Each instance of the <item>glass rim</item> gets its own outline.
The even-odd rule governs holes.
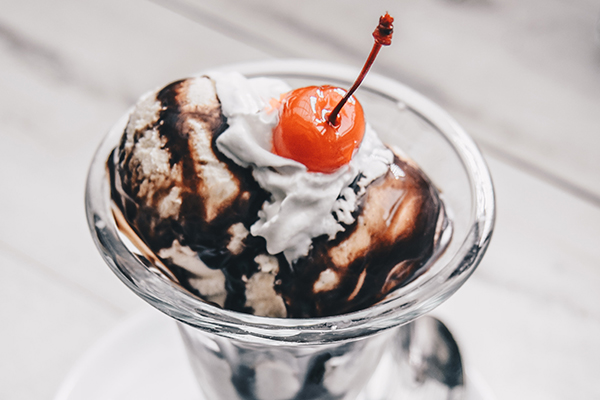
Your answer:
[[[426,272],[410,283],[394,291],[393,295],[368,308],[349,313],[325,317],[300,319],[263,317],[223,309],[207,303],[150,270],[120,239],[110,208],[110,197],[100,190],[108,185],[105,164],[115,144],[116,128],[125,124],[130,111],[124,115],[104,138],[95,155],[89,169],[85,195],[87,220],[93,239],[105,261],[117,276],[138,295],[156,308],[183,323],[224,336],[258,342],[285,342],[289,344],[311,344],[335,342],[370,335],[391,327],[407,323],[438,306],[458,289],[476,268],[489,244],[495,220],[495,202],[493,185],[486,163],[475,143],[456,121],[441,108],[422,95],[397,81],[371,72],[360,87],[396,101],[401,100],[407,107],[433,125],[449,143],[460,159],[468,176],[472,202],[470,227],[460,246],[450,260],[433,273]],[[226,65],[217,70],[237,71],[248,77],[263,76],[310,78],[353,82],[360,69],[341,64],[303,59],[288,59]],[[418,287],[419,294],[426,289],[427,295],[422,298],[415,298]],[[209,73],[210,69],[197,75]]]

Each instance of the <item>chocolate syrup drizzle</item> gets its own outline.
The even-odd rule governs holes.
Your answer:
[[[172,246],[174,240],[178,240],[182,246],[189,246],[209,268],[222,270],[226,278],[227,297],[224,308],[252,314],[252,309],[246,306],[245,281],[260,270],[254,259],[258,255],[267,253],[265,239],[248,235],[243,242],[243,250],[237,255],[226,249],[231,237],[228,231],[233,224],[240,223],[247,229],[258,220],[258,212],[270,195],[259,186],[252,176],[252,169],[240,167],[221,153],[215,143],[219,135],[228,128],[227,120],[220,108],[214,109],[198,107],[192,111],[182,111],[182,103],[187,85],[187,79],[170,84],[155,95],[162,106],[158,122],[136,131],[134,141],[139,140],[148,129],[156,129],[164,142],[164,148],[170,153],[170,167],[180,164],[182,170],[180,186],[188,188],[181,193],[181,207],[177,218],[161,218],[156,207],[160,200],[169,194],[170,188],[158,189],[149,203],[138,196],[141,184],[146,177],[141,175],[126,148],[126,134],[119,145],[117,166],[109,159],[108,166],[111,171],[111,193],[113,200],[137,234],[155,253]],[[350,312],[370,306],[383,298],[392,290],[406,283],[418,273],[434,253],[436,241],[436,220],[445,217],[442,203],[435,188],[421,171],[396,157],[393,163],[404,172],[404,176],[393,175],[391,171],[370,184],[354,212],[355,222],[349,225],[332,240],[325,236],[314,238],[312,248],[307,256],[296,260],[291,267],[282,254],[275,255],[279,264],[275,289],[284,299],[288,317],[296,318],[326,316]],[[353,235],[359,227],[367,203],[380,201],[369,193],[389,188],[397,194],[389,208],[402,206],[403,197],[412,192],[416,210],[409,230],[396,236],[381,234],[366,252],[357,256],[344,266],[335,265],[330,252]],[[209,222],[204,218],[206,205],[198,189],[205,184],[197,173],[190,141],[191,130],[185,121],[191,118],[205,122],[214,155],[231,173],[239,190],[238,195],[230,201],[219,205],[217,216]],[[187,290],[202,298],[202,294],[188,282],[195,276],[184,268],[173,264],[168,259],[163,261]],[[314,286],[323,271],[329,268],[337,272],[339,281],[335,288],[315,293]],[[358,193],[360,174],[350,186]],[[402,262],[402,269],[394,268]],[[362,279],[362,284],[357,292],[357,286]]]
[[[331,260],[330,250],[348,239],[357,228],[360,215],[364,208],[365,196],[360,199],[359,206],[354,213],[355,221],[352,225],[345,225],[345,231],[338,233],[334,240],[329,241],[326,235],[314,239],[312,249],[308,256],[300,259],[294,264],[293,277],[283,277],[281,291],[291,314],[306,317],[316,315],[325,316],[345,313],[365,308],[376,303],[392,290],[408,282],[430,258],[434,251],[436,223],[441,207],[441,203],[434,188],[420,171],[395,156],[394,163],[404,171],[406,176],[404,184],[419,192],[419,216],[415,219],[411,231],[400,237],[389,240],[381,239],[372,244],[368,252],[356,258],[344,268],[339,284],[332,290],[314,293],[313,287],[321,272],[328,268],[339,270]],[[390,290],[382,291],[393,268],[400,262],[405,262],[406,266],[401,270],[402,274],[395,277],[396,282]],[[388,171],[386,175],[379,178],[370,185],[371,190],[378,186],[390,181],[392,173]],[[363,283],[358,292],[350,299],[357,286],[362,272],[366,271]]]
[[[169,84],[155,96],[162,105],[158,122],[136,132],[136,142],[146,130],[156,128],[161,137],[166,139],[164,147],[170,154],[169,165],[181,164],[181,185],[189,189],[181,193],[181,204],[178,218],[161,219],[156,209],[159,200],[169,194],[169,189],[156,191],[151,205],[135,199],[141,183],[141,179],[133,175],[131,165],[131,153],[125,158],[125,135],[119,147],[119,168],[121,191],[115,186],[112,195],[114,200],[136,232],[155,253],[172,245],[174,240],[178,240],[181,245],[190,247],[209,268],[221,269],[226,276],[227,294],[225,307],[239,312],[252,312],[245,305],[245,287],[242,278],[253,274],[259,269],[253,259],[259,254],[266,253],[266,243],[262,237],[246,237],[244,249],[239,255],[233,255],[227,248],[230,238],[228,230],[233,224],[241,222],[247,230],[258,219],[257,215],[268,195],[252,178],[250,170],[239,167],[216,150],[215,140],[228,126],[225,116],[218,110],[198,108],[196,112],[181,112],[178,98],[185,89],[186,79]],[[199,195],[199,187],[204,184],[196,171],[189,138],[190,132],[185,123],[189,117],[206,122],[211,139],[213,151],[219,160],[226,163],[229,170],[235,178],[241,193],[231,203],[221,205],[216,217],[208,223],[204,217],[206,212],[204,199]],[[203,296],[188,281],[195,276],[184,268],[162,259],[186,289],[199,296]]]

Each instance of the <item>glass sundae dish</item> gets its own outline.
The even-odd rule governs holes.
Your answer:
[[[493,188],[486,165],[473,142],[444,111],[417,93],[393,80],[373,74],[365,80],[356,96],[363,108],[366,121],[382,142],[394,151],[406,166],[400,169],[398,162],[385,161],[387,168],[399,179],[415,164],[424,172],[434,191],[430,202],[437,205],[428,224],[432,243],[417,267],[382,291],[392,271],[385,271],[385,278],[376,288],[377,296],[365,295],[365,302],[340,301],[357,298],[367,277],[359,278],[363,272],[381,265],[375,262],[359,271],[349,292],[321,297],[314,301],[315,288],[327,288],[332,280],[324,267],[310,280],[301,274],[301,263],[296,262],[318,246],[305,248],[285,247],[270,252],[268,238],[253,244],[242,240],[257,268],[251,273],[234,276],[235,262],[220,277],[220,268],[206,261],[207,269],[190,276],[189,268],[177,269],[176,260],[190,251],[180,249],[190,243],[188,239],[178,240],[179,253],[173,254],[173,235],[169,239],[169,246],[156,247],[132,221],[139,213],[126,203],[115,201],[117,174],[109,165],[117,165],[124,158],[115,154],[115,149],[124,148],[123,134],[136,111],[129,112],[116,124],[100,146],[90,169],[86,194],[88,222],[102,256],[121,280],[143,299],[177,321],[195,374],[206,397],[212,399],[352,399],[359,395],[389,345],[396,328],[430,311],[454,293],[469,277],[485,252],[492,232],[494,216]],[[293,89],[319,84],[350,87],[356,75],[356,69],[334,64],[302,60],[264,62],[224,67],[206,74],[226,74],[235,70],[247,78],[277,78]],[[267,290],[277,303],[248,302],[248,291],[240,290],[240,284],[247,288],[253,276],[268,281]],[[310,282],[311,296],[296,295],[295,289],[286,292],[284,271],[301,277],[300,282]],[[238,220],[223,228],[231,237],[223,246],[234,254],[235,223],[241,222],[245,230],[251,232],[256,216],[249,221]],[[207,289],[193,283],[199,275],[205,281],[219,280],[224,291]],[[272,202],[269,196],[258,196],[256,215]],[[346,230],[362,221],[359,214],[342,226]],[[146,230],[151,233],[164,228],[154,224]],[[320,232],[323,242],[331,241],[329,234]],[[228,254],[218,253],[213,259],[227,258]],[[198,254],[200,245],[187,246]],[[405,237],[397,234],[396,239],[399,243]],[[253,234],[243,232],[243,239]],[[290,166],[278,165],[283,171]],[[337,222],[344,219],[341,212]],[[376,182],[380,175],[368,182]],[[290,240],[294,245],[302,241]]]

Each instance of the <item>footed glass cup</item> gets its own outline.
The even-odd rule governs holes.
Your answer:
[[[371,377],[384,353],[391,348],[395,328],[408,323],[439,305],[457,290],[473,272],[487,248],[493,228],[495,209],[492,181],[485,163],[474,142],[446,112],[419,94],[396,81],[371,73],[356,94],[365,111],[365,117],[386,144],[396,147],[416,161],[442,193],[453,227],[452,237],[444,254],[429,265],[427,271],[377,304],[358,312],[321,318],[291,319],[259,317],[221,309],[200,300],[158,273],[119,232],[112,213],[106,162],[112,149],[117,146],[128,118],[124,115],[102,142],[90,167],[86,191],[87,218],[92,235],[103,258],[116,275],[132,290],[150,304],[177,321],[192,367],[204,394],[210,400],[356,399]],[[277,60],[223,67],[219,70],[236,70],[249,77],[266,76],[284,79],[293,87],[328,84],[349,88],[360,70],[342,65],[306,60]]]

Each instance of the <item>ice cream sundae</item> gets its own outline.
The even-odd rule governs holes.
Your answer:
[[[443,251],[450,224],[438,192],[424,173],[399,149],[386,146],[377,136],[353,93],[362,78],[349,91],[329,85],[294,89],[284,81],[271,78],[247,78],[238,73],[216,71],[177,81],[142,97],[131,112],[120,143],[107,162],[110,174],[113,211],[120,231],[161,274],[207,302],[223,308],[260,316],[299,318],[342,314],[372,306],[427,269],[428,265]],[[374,34],[377,50],[391,38],[391,17],[385,16]]]

